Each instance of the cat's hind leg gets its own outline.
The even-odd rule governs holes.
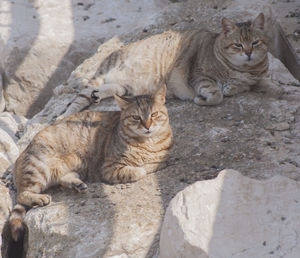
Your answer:
[[[19,193],[17,197],[18,203],[22,204],[26,206],[32,207],[37,206],[44,206],[48,205],[51,201],[51,196],[46,194],[42,194],[35,192],[32,191],[32,189],[28,190],[26,190]]]
[[[216,82],[209,80],[200,80],[194,87],[197,96],[194,98],[194,102],[199,105],[216,105],[221,103],[223,99],[223,95],[221,90],[216,83]]]
[[[115,94],[119,95],[120,96],[124,95],[126,92],[126,88],[116,83],[107,83],[102,85],[101,84],[100,88],[89,86],[85,88],[79,92],[77,97],[74,100],[67,108],[58,118],[58,119],[62,119],[75,113],[83,110],[90,106],[90,105],[94,103],[98,103],[103,99],[111,97]]]
[[[86,184],[82,181],[80,180],[79,175],[78,173],[72,172],[67,174],[66,174],[59,178],[59,184],[60,184],[65,187],[70,188],[72,188],[81,193],[86,193],[88,188]]]
[[[167,83],[168,91],[170,92],[176,97],[182,100],[190,100],[194,99],[195,95],[194,91],[188,84],[186,73],[186,72],[179,68],[174,68],[171,73]]]

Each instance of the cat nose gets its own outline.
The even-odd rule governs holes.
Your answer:
[[[143,122],[143,125],[148,131],[150,127],[152,123],[152,121],[150,120],[145,120],[147,121]]]
[[[245,50],[245,54],[249,57],[251,56],[252,52],[252,50]]]

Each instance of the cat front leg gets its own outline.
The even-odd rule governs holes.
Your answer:
[[[119,84],[115,83],[106,83],[101,86],[101,87],[94,90],[90,93],[90,99],[95,103],[99,103],[101,100],[106,98],[113,97],[115,94],[120,96],[125,95],[126,91],[126,88],[123,86]]]
[[[199,105],[216,105],[221,103],[223,99],[223,95],[221,90],[216,83],[217,82],[207,79],[203,79],[193,83],[194,84],[194,88],[196,95],[195,99],[194,97],[194,102]]]
[[[222,91],[224,96],[233,96],[243,92],[249,91],[251,86],[243,84],[237,85],[229,83],[230,84],[226,84],[222,85]]]
[[[125,87],[115,83],[106,83],[108,84],[104,84],[99,88],[88,86],[80,91],[74,100],[67,108],[58,118],[58,119],[62,119],[73,114],[81,111],[85,109],[94,103],[98,103],[103,99],[110,97],[111,97],[115,94],[119,95],[120,96],[125,95],[126,91]]]
[[[151,163],[143,165],[144,170],[145,169],[147,174],[153,173],[159,170],[163,169],[167,167],[167,162],[160,162],[158,163]]]
[[[114,167],[108,168],[104,168],[102,171],[102,180],[108,183],[113,183],[111,184],[118,183],[128,183],[137,181],[146,176],[147,172],[146,171],[143,167],[123,166],[124,167],[112,168]]]
[[[85,109],[95,102],[98,98],[97,97],[93,97],[93,93],[98,91],[98,89],[93,87],[86,87],[78,93],[74,100],[68,105],[66,109],[58,118],[58,119],[62,119],[69,116],[73,114],[81,111]]]
[[[31,207],[40,206],[44,206],[48,205],[51,201],[51,196],[47,194],[42,194],[38,192],[34,192],[30,189],[18,193],[17,199],[20,204]]]

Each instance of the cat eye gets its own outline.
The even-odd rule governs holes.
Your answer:
[[[243,45],[238,43],[234,43],[234,46],[238,48],[243,48]]]
[[[134,115],[131,117],[135,120],[140,120],[140,116]]]
[[[259,42],[259,40],[257,40],[253,42],[252,45],[253,46],[257,45]]]
[[[158,114],[158,112],[155,112],[151,114],[151,117],[156,117]]]

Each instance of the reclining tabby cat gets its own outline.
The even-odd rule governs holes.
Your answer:
[[[66,187],[73,188],[79,192],[87,192],[87,185],[81,180],[87,177],[94,180],[100,180],[110,183],[123,183],[136,181],[157,170],[164,166],[172,143],[172,133],[169,123],[168,113],[165,104],[166,87],[162,86],[154,95],[146,95],[135,97],[115,97],[122,111],[105,112],[88,111],[77,113],[55,123],[37,134],[29,145],[21,154],[15,164],[14,173],[14,179],[17,190],[17,204],[14,208],[9,220],[13,239],[17,242],[23,230],[23,218],[26,212],[25,207],[42,206],[49,204],[51,200],[50,196],[42,192],[52,185],[59,184]]]
[[[125,94],[135,95],[150,94],[156,91],[165,82],[168,89],[168,95],[184,100],[191,100],[200,105],[215,105],[221,103],[224,96],[231,96],[249,90],[251,86],[257,84],[268,70],[267,41],[264,35],[264,16],[261,12],[254,20],[235,24],[226,18],[222,18],[222,30],[220,34],[202,30],[196,30],[180,32],[168,31],[124,46],[119,50],[112,53],[101,63],[94,77],[78,96],[76,100],[72,103],[64,114],[66,116],[83,109],[89,103],[86,98],[99,101],[115,94],[121,96]]]

